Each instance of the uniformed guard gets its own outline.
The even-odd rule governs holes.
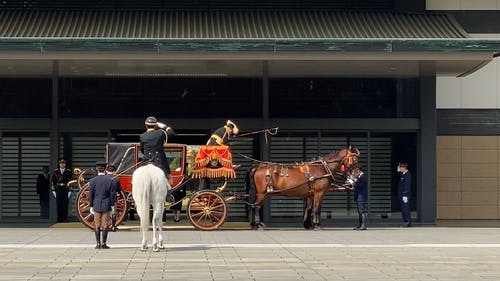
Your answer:
[[[401,206],[401,211],[403,223],[402,227],[411,227],[411,211],[410,207],[411,197],[411,180],[412,180],[410,171],[408,169],[408,163],[403,162],[398,165],[398,170],[401,174],[398,185],[398,198],[400,202]]]
[[[162,123],[158,122],[155,117],[150,116],[145,120],[146,132],[140,135],[141,151],[143,155],[142,161],[145,163],[152,163],[157,166],[161,168],[164,172],[170,183],[172,186],[172,177],[171,177],[169,164],[164,151],[163,145],[168,142],[168,137],[172,136],[176,133],[168,126]]]
[[[66,159],[60,158],[58,162],[59,168],[55,169],[52,175],[52,192],[55,197],[56,201],[57,209],[57,222],[66,222],[68,218],[68,207],[69,199],[68,201],[69,190],[67,186],[68,182],[72,180],[72,172],[66,168]]]
[[[108,249],[107,242],[108,231],[111,224],[110,214],[114,212],[116,199],[117,182],[105,174],[106,164],[103,160],[96,163],[97,176],[93,177],[89,182],[89,201],[90,211],[94,216],[95,229],[96,249]],[[102,233],[102,239],[100,238]]]
[[[356,167],[353,172],[354,177],[349,181],[353,185],[354,193],[354,199],[356,203],[357,207],[358,215],[358,222],[359,222],[358,226],[353,229],[356,230],[367,230],[367,223],[368,201],[368,182],[366,173],[363,172],[360,167]]]
[[[206,145],[227,145],[231,139],[232,138],[238,134],[239,130],[236,124],[230,120],[227,120],[226,125],[215,130],[210,137]]]

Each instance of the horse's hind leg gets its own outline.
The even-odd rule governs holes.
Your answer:
[[[306,197],[308,198],[304,198],[304,213],[303,224],[305,229],[311,229],[313,224],[312,221],[312,209],[313,199],[310,197]]]
[[[159,245],[160,236],[161,230],[161,223],[163,208],[163,204],[160,204],[156,203],[153,207],[153,216],[152,220],[153,224],[153,236],[152,240],[153,246],[153,252],[158,252],[160,248]]]

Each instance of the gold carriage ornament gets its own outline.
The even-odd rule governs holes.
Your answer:
[[[198,179],[203,178],[227,178],[231,179],[236,178],[236,174],[233,167],[232,162],[232,155],[228,146],[224,145],[218,145],[212,146],[206,145],[202,145],[199,149],[197,154],[195,158],[195,167],[193,173],[193,177]]]

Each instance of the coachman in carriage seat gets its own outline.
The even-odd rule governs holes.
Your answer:
[[[232,162],[232,155],[228,145],[230,140],[238,134],[239,130],[236,124],[230,120],[227,120],[226,125],[215,130],[210,137],[205,146],[200,146],[199,150],[195,158],[196,165],[193,174],[193,178],[222,178],[220,177],[229,178],[235,178],[236,176]]]

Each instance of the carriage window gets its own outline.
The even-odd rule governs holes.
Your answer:
[[[181,151],[166,151],[165,153],[167,158],[169,162],[170,169],[172,173],[182,173],[181,160]]]

